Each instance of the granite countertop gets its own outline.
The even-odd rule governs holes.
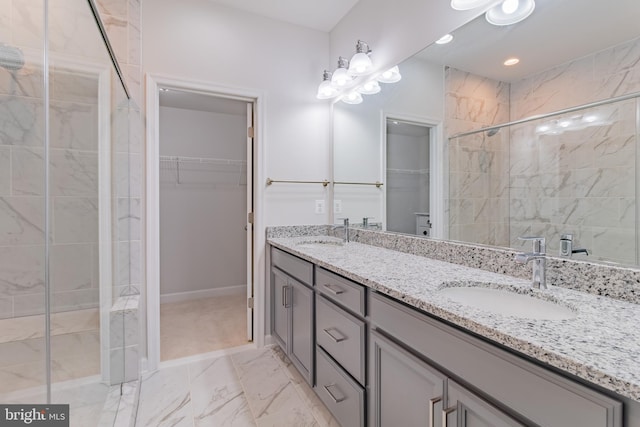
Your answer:
[[[530,288],[531,281],[364,244],[351,242],[343,246],[327,244],[311,245],[304,243],[332,238],[326,236],[314,237],[297,237],[269,238],[269,243],[325,268],[461,327],[537,360],[636,401],[640,401],[640,336],[640,305],[551,285],[548,290],[535,290]],[[529,293],[569,308],[577,313],[574,318],[561,320],[526,319],[488,313],[453,301],[438,291],[445,286],[476,285],[495,288],[507,287],[519,293]]]

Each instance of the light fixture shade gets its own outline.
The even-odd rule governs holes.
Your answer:
[[[398,66],[395,66],[390,69],[382,73],[377,79],[379,82],[386,83],[394,83],[400,81],[402,77],[401,76]]]
[[[323,80],[318,87],[317,96],[318,99],[329,99],[334,97],[338,94],[338,90],[333,87],[331,81],[332,74],[328,71],[324,69],[323,76]]]
[[[352,91],[342,96],[341,100],[345,103],[350,104],[359,104],[363,102],[363,99],[361,94],[355,91]]]
[[[373,66],[372,62],[368,55],[364,52],[360,52],[355,54],[350,61],[349,69],[348,71],[350,75],[355,76],[359,76],[367,74],[372,70]]]
[[[486,6],[495,1],[496,0],[451,0],[451,7],[456,10],[468,10],[481,7]]]
[[[329,80],[325,80],[319,85],[317,95],[317,99],[329,99],[334,97],[338,94],[338,90],[334,88]]]
[[[367,74],[373,69],[373,65],[369,55],[371,51],[367,43],[359,39],[356,45],[356,53],[351,59],[348,70],[350,75],[355,76],[359,76]]]
[[[535,10],[535,0],[505,0],[504,1],[488,10],[485,15],[486,20],[493,25],[502,26],[512,25],[525,19]]]
[[[349,84],[352,80],[352,78],[349,74],[347,69],[349,65],[348,61],[344,57],[339,57],[338,63],[338,67],[333,73],[331,79],[331,83],[334,87],[339,88],[343,88]]]
[[[360,86],[356,89],[359,93],[367,95],[371,95],[379,93],[381,90],[381,88],[379,84],[376,80],[372,80],[367,82]]]

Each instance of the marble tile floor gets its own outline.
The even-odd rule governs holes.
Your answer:
[[[52,382],[61,382],[96,375],[100,373],[100,359],[99,318],[98,309],[88,309],[53,314],[51,323],[52,375]],[[37,315],[17,318],[0,320],[0,395],[20,390],[41,386],[45,383],[45,340],[43,336],[44,326],[44,316]]]
[[[70,427],[101,427],[106,425],[103,415],[104,407],[109,395],[110,387],[101,383],[98,375],[81,379],[52,384],[52,404],[70,404]],[[46,392],[43,386],[7,393],[0,394],[0,401],[4,404],[41,404],[46,402]]]
[[[168,367],[166,362],[160,370],[143,376],[141,385],[136,427],[158,427],[171,426],[180,427],[275,426],[279,427],[322,426],[333,427],[339,425],[277,346],[258,349],[253,348],[240,351],[230,350],[221,355],[183,363],[172,362]]]
[[[239,294],[160,304],[161,362],[243,345],[247,343],[246,330],[246,294]]]

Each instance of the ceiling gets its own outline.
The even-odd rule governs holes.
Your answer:
[[[481,16],[454,32],[454,40],[446,45],[432,45],[418,55],[430,61],[451,66],[458,69],[502,81],[512,82],[555,66],[613,46],[640,36],[640,0],[536,0],[536,8],[531,16],[524,21],[511,26],[501,27],[491,25]],[[517,56],[522,60],[515,67],[505,67],[502,62],[510,56]]]
[[[324,0],[320,1],[302,0],[210,0],[210,1],[278,20],[325,32],[330,32],[336,25],[352,8],[359,0]]]

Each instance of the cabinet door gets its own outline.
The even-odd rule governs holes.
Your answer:
[[[371,397],[369,402],[372,425],[376,427],[399,426],[405,427],[418,426],[442,426],[441,414],[444,394],[445,376],[405,350],[375,331],[371,331],[370,350],[370,381]]]
[[[272,334],[287,355],[289,352],[289,315],[290,293],[288,287],[288,277],[278,269],[273,268],[271,276],[272,298]]]
[[[313,306],[313,290],[294,279],[289,278],[291,298],[288,302],[291,304],[291,331],[290,354],[293,361],[308,383],[312,384],[313,341],[313,321],[314,317]]]
[[[446,427],[503,427],[526,426],[512,418],[508,415],[484,400],[472,392],[448,378],[447,389],[447,399],[448,409],[443,410],[443,417],[448,418],[442,425]]]

